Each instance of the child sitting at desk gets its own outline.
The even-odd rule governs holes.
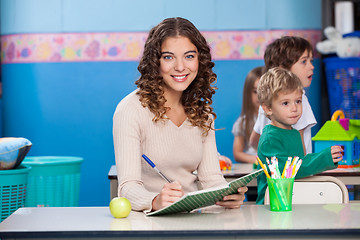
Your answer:
[[[301,178],[322,172],[322,171],[337,168],[337,162],[342,161],[342,148],[338,146],[329,147],[318,153],[312,153],[305,156],[301,138],[299,131],[292,127],[299,119],[302,113],[302,99],[303,87],[299,78],[293,73],[287,70],[276,67],[271,69],[261,77],[257,89],[259,101],[266,115],[272,122],[265,126],[259,140],[258,151],[258,156],[262,162],[266,162],[266,158],[269,159],[274,156],[278,158],[279,169],[283,169],[285,165],[286,161],[289,156],[293,157],[298,156],[303,160],[301,167],[295,177]],[[262,174],[257,179],[258,193],[257,204],[263,204],[265,192],[267,185],[266,175]]]
[[[314,67],[312,63],[313,59],[313,49],[310,42],[303,38],[295,36],[284,36],[276,40],[267,46],[264,55],[264,59],[266,70],[276,67],[281,67],[291,71],[298,76],[304,88],[310,87],[313,80]],[[317,123],[308,99],[304,91],[303,90],[302,101],[303,114],[294,126],[292,127],[300,131],[303,142],[305,154],[312,153],[311,128]],[[265,125],[270,123],[269,119],[265,116],[264,110],[260,107],[258,112],[258,116],[254,125],[254,128],[250,136],[250,145],[257,149],[259,138]]]
[[[258,66],[249,71],[246,77],[243,89],[243,99],[241,113],[240,117],[236,121],[233,126],[232,132],[234,136],[233,147],[233,154],[234,158],[237,162],[250,163],[256,163],[256,149],[249,145],[249,141],[250,135],[255,123],[256,119],[258,115],[259,104],[257,94],[257,86],[260,78],[265,72],[265,66]]]

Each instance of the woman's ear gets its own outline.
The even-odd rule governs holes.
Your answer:
[[[268,117],[269,117],[273,114],[272,113],[271,107],[264,104],[261,105],[261,106]]]

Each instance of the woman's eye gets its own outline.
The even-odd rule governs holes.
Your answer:
[[[187,55],[186,57],[187,59],[191,59],[194,58],[194,55]]]
[[[163,59],[168,60],[172,59],[172,56],[168,55],[164,55],[163,58]]]

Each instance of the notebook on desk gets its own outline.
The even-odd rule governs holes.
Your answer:
[[[192,192],[186,194],[181,198],[177,201],[170,205],[166,207],[156,211],[147,213],[147,216],[154,216],[184,212],[189,212],[195,209],[204,207],[212,205],[221,200],[225,196],[236,193],[238,188],[245,186],[252,180],[262,173],[264,169],[260,169],[251,173],[247,175],[236,179],[232,181],[225,185]]]

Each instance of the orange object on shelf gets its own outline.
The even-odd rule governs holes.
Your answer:
[[[231,165],[227,164],[224,160],[219,160],[220,168],[222,170],[231,170]]]

